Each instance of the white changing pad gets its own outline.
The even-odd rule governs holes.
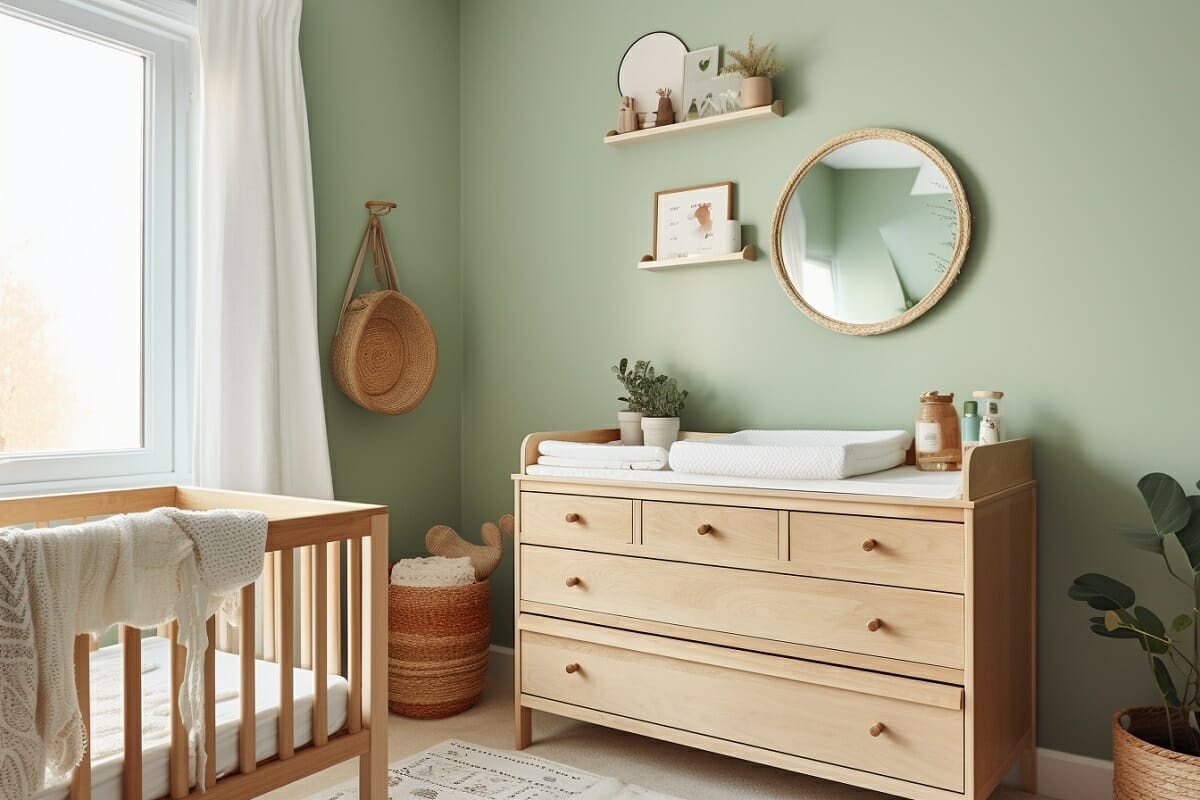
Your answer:
[[[579,469],[531,465],[526,468],[526,475],[542,477],[558,477],[629,482],[789,490],[794,491],[876,495],[937,500],[956,500],[962,497],[962,472],[924,472],[913,466],[902,466],[868,475],[839,480],[787,480],[709,475],[691,473],[593,469]]]
[[[678,472],[739,477],[775,479],[837,480],[889,469],[904,463],[907,449],[912,445],[912,435],[906,431],[758,430],[744,430],[723,437],[675,442],[670,451],[670,467]]]
[[[92,763],[92,800],[121,800],[121,774],[123,763],[122,665],[121,648],[116,644],[91,653]],[[165,638],[151,637],[142,640],[143,736],[143,797],[147,800],[169,794],[168,754],[169,748],[169,643]],[[216,651],[217,704],[216,709],[216,775],[237,771],[240,716],[239,684],[241,671],[239,655]],[[257,660],[255,670],[256,758],[260,761],[276,754],[278,742],[279,665]],[[312,741],[311,712],[314,693],[314,672],[297,668],[294,672],[294,743],[297,748]],[[348,681],[337,674],[328,676],[328,734],[336,733],[347,721]],[[65,800],[69,794],[67,783],[48,787],[34,796],[34,800]]]

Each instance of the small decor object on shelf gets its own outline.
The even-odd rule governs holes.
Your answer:
[[[628,133],[637,130],[639,126],[638,121],[638,116],[636,110],[636,102],[632,97],[624,96],[621,101],[618,112],[617,127],[616,129],[619,134]]]
[[[1089,618],[1092,632],[1105,638],[1135,640],[1145,656],[1161,701],[1161,706],[1130,708],[1117,712],[1113,719],[1114,800],[1200,800],[1200,585],[1200,495],[1189,496],[1175,479],[1163,473],[1145,475],[1137,485],[1151,517],[1151,526],[1122,531],[1129,544],[1162,559],[1170,578],[1187,587],[1179,596],[1180,612],[1167,622],[1145,606],[1139,605],[1133,588],[1105,575],[1089,573],[1078,576],[1068,590],[1068,596],[1103,614]]]
[[[773,102],[773,91],[771,79],[783,71],[783,64],[774,57],[775,42],[771,42],[762,47],[757,46],[752,33],[745,51],[728,50],[727,56],[735,63],[726,65],[721,71],[721,75],[738,75],[742,76],[740,101],[743,109],[769,105]]]
[[[671,124],[675,122],[675,114],[670,97],[672,92],[671,88],[661,88],[656,91],[659,98],[655,116],[655,127],[659,127]]]
[[[643,417],[641,421],[645,445],[661,447],[669,451],[672,444],[677,440],[680,425],[679,414],[684,408],[688,391],[679,389],[676,379],[663,374],[656,374],[650,363],[646,362],[645,394],[643,401]]]
[[[621,445],[640,445],[644,444],[641,422],[643,416],[648,381],[647,372],[650,366],[648,361],[636,361],[632,369],[628,368],[629,362],[627,358],[622,358],[611,370],[624,387],[625,395],[617,399],[627,404],[627,409],[618,412],[618,419]]]
[[[656,192],[654,202],[654,237],[653,260],[664,260],[714,254],[713,221],[732,220],[732,181]]]

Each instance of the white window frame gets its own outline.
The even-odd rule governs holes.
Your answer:
[[[1,13],[122,49],[146,59],[144,152],[143,309],[142,397],[143,447],[128,450],[10,455],[0,454],[0,496],[190,482],[193,293],[195,181],[196,121],[192,112],[196,90],[198,51],[194,5],[180,0],[0,0]]]

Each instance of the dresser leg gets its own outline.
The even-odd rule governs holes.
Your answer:
[[[531,744],[532,738],[532,709],[518,706],[516,712],[515,745],[515,750],[522,750],[526,748]]]

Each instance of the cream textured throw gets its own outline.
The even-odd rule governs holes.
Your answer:
[[[219,607],[223,595],[254,580],[261,573],[268,521],[262,513],[234,510],[191,512],[165,508],[93,522],[40,530],[0,529],[0,800],[23,800],[41,787],[46,777],[61,777],[80,762],[85,744],[73,669],[73,639],[79,633],[99,633],[115,623],[149,627],[178,618],[181,643],[187,647],[185,680],[178,701],[196,763],[196,784],[202,789],[206,755],[203,748],[203,656],[208,645],[205,619]]]
[[[447,557],[433,556],[401,559],[393,565],[390,575],[390,585],[416,587],[442,587],[466,585],[476,583],[475,571],[470,557]]]

